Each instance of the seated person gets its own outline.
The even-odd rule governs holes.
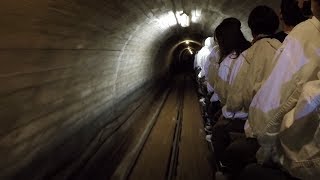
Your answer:
[[[197,56],[197,63],[199,67],[200,70],[197,77],[198,77],[199,80],[200,94],[205,95],[207,94],[205,85],[204,87],[205,77],[205,70],[206,72],[205,66],[204,68],[205,63],[213,50],[214,42],[212,37],[207,37],[204,43],[204,45],[198,53]]]
[[[320,46],[320,0],[312,0],[312,9],[314,17],[296,26],[289,34],[285,40],[281,51],[276,57],[277,61],[276,65],[269,77],[255,96],[250,106],[249,113],[249,132],[257,137],[261,146],[257,154],[258,162],[262,164],[278,159],[281,164],[288,169],[291,174],[299,173],[300,169],[306,171],[310,168],[308,173],[312,173],[316,172],[315,167],[316,163],[312,159],[316,157],[320,153],[316,153],[317,149],[306,142],[306,138],[311,138],[307,135],[303,136],[295,136],[301,132],[302,127],[299,129],[295,129],[295,126],[301,126],[303,122],[309,121],[294,121],[294,119],[300,119],[309,114],[312,108],[302,110],[300,116],[292,118],[302,108],[298,105],[301,92],[306,91],[303,87],[306,87],[306,83],[313,81],[318,79],[318,73],[320,70],[320,56],[319,52]],[[283,158],[276,158],[272,156],[282,148]],[[312,106],[316,106],[318,103],[311,101],[314,94],[309,94],[308,99]],[[305,133],[312,133],[313,129],[304,129]],[[284,127],[292,130],[281,131]],[[311,152],[314,153],[312,157],[307,157]],[[307,152],[307,145],[310,148]],[[291,117],[291,120],[285,120]],[[287,145],[285,143],[292,143]],[[301,175],[294,175],[298,177]],[[308,126],[308,124],[303,125]]]
[[[226,106],[226,111],[231,110],[236,110],[241,108],[245,108],[247,112],[248,107],[252,100],[255,94],[268,77],[276,62],[273,56],[274,54],[278,55],[281,51],[280,48],[277,53],[275,51],[280,44],[274,39],[269,39],[273,37],[273,35],[271,35],[264,39],[259,40],[247,51],[254,50],[254,47],[259,47],[260,45],[260,49],[256,48],[250,61],[247,60],[242,67],[234,85],[231,89],[232,92],[228,99]],[[240,162],[243,161],[244,166],[248,160],[243,156],[237,157],[236,151],[241,151],[241,146],[247,147],[246,152],[253,152],[252,157],[258,149],[252,149],[255,148],[259,148],[260,145],[253,147],[249,150],[250,146],[246,145],[246,141],[249,141],[249,144],[252,145],[252,141],[256,141],[256,135],[250,129],[251,116],[251,112],[249,112],[249,117],[245,127],[247,140],[243,140],[239,142],[235,142],[234,144],[227,148],[226,156],[229,156],[228,161],[225,162],[226,165],[233,166],[240,168],[242,166]],[[284,24],[284,28],[286,32],[290,32],[295,24],[296,25],[307,18],[303,16],[302,10],[298,6],[297,0],[283,0],[281,4],[281,18]],[[251,20],[251,26],[253,30],[253,36],[257,31],[253,22],[260,22],[257,20]],[[254,15],[254,10],[249,18],[258,18],[260,14]],[[238,160],[232,160],[232,155],[233,153],[233,158]],[[264,44],[265,48],[261,48]],[[264,104],[264,101],[259,102]],[[262,25],[258,26],[258,27],[262,27]],[[247,84],[242,82],[248,82]],[[268,41],[269,45],[266,43]],[[255,59],[258,61],[253,61]],[[244,75],[247,73],[247,76]],[[236,162],[236,164],[232,164]]]
[[[209,78],[210,79],[209,75],[212,76],[212,74],[217,74],[219,63],[218,65],[219,55],[219,48],[216,44],[208,57],[207,55],[206,62],[205,60],[203,71],[205,79],[204,86],[206,86],[207,94],[205,100],[205,112],[206,110],[205,123],[206,123],[205,130],[207,133],[211,133],[211,129],[213,124],[214,124],[214,117],[216,112],[220,109],[220,105],[219,100],[216,93],[214,91],[214,85],[209,83],[210,82]]]
[[[259,147],[257,140],[251,137],[234,142],[230,144],[229,132],[244,132],[245,121],[248,115],[247,110],[255,93],[260,87],[262,82],[272,69],[274,64],[272,60],[277,49],[281,46],[281,42],[272,37],[278,28],[279,24],[279,20],[274,10],[266,6],[259,6],[254,8],[250,14],[248,21],[249,26],[251,29],[254,39],[250,48],[243,52],[234,65],[234,70],[230,75],[229,83],[231,86],[228,91],[228,95],[226,99],[226,104],[222,109],[223,114],[222,121],[218,122],[213,129],[213,141],[216,145],[215,150],[218,149],[220,162],[224,167],[225,165],[231,174],[237,174],[247,163],[255,160],[254,156]],[[245,116],[237,117],[240,112]]]
[[[220,54],[219,67],[217,77],[214,83],[214,88],[219,98],[220,104],[225,104],[228,93],[230,87],[229,83],[233,73],[233,70],[239,58],[244,58],[240,54],[248,48],[250,47],[250,43],[246,40],[241,30],[241,24],[239,20],[235,18],[227,18],[216,28],[215,33],[215,37],[219,46],[220,50]],[[215,149],[215,153],[217,158],[221,157],[221,153],[224,151],[225,147],[228,143],[226,139],[219,136],[212,137],[213,140],[214,138],[213,145]],[[225,126],[226,125],[223,120],[219,120],[217,124],[213,128],[213,135],[220,135],[221,125]],[[233,124],[233,130],[238,129],[243,130],[243,125],[245,121],[236,121],[241,123],[239,124]],[[234,117],[240,119],[246,118],[247,114],[239,111]],[[211,140],[211,137],[206,137],[207,140]]]
[[[320,73],[319,71],[316,80],[305,83],[302,88],[300,95],[294,108],[285,115],[283,119],[278,137],[279,142],[274,150],[273,163],[275,165],[271,166],[266,164],[262,165],[251,165],[245,168],[239,179],[253,180],[254,179],[263,179],[267,180],[271,179],[276,180],[281,179],[286,180],[298,178],[301,179],[318,179],[320,175],[320,129]]]
[[[283,42],[286,37],[295,26],[300,23],[308,19],[309,18],[305,16],[304,7],[309,5],[306,2],[305,6],[299,7],[299,3],[298,0],[283,0],[281,1],[280,10],[280,19],[282,27],[282,31],[274,35],[276,36],[273,36],[281,42]]]

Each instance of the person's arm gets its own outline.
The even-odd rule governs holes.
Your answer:
[[[301,54],[301,47],[298,43],[300,42],[288,40],[284,42],[282,50],[281,50],[275,55],[276,64],[269,76],[253,98],[249,108],[249,116],[248,120],[261,146],[260,150],[257,153],[258,162],[263,163],[270,161],[273,153],[273,148],[276,145],[281,123],[285,114],[292,110],[296,104],[298,98],[300,94],[300,90],[296,84],[298,78],[302,78],[298,75],[301,68],[300,64],[302,64],[305,60]]]
[[[282,121],[281,130],[279,134],[279,139],[282,145],[278,147],[282,151],[278,151],[280,155],[290,159],[295,159],[291,162],[282,162],[283,166],[294,176],[302,179],[310,179],[314,178],[318,174],[320,174],[320,169],[315,166],[305,166],[313,162],[319,162],[316,160],[320,158],[320,130],[319,126],[320,118],[320,74],[319,72],[317,80],[311,81],[307,83],[303,86],[302,92],[296,105],[290,112],[286,114]],[[300,153],[302,152],[309,152],[307,153]],[[280,159],[277,161],[281,162]]]
[[[217,77],[216,80],[214,87],[214,89],[218,96],[222,104],[225,104],[226,102],[226,98],[228,91],[227,93],[228,80],[228,76],[230,68],[230,62],[228,58],[226,58],[220,65],[218,71]]]
[[[233,82],[232,83],[230,88],[229,91],[226,104],[227,110],[228,111],[232,112],[236,112],[242,110],[244,104],[244,100],[243,96],[244,96],[243,92],[245,88],[247,85],[247,78],[248,72],[250,65],[249,63],[245,58],[241,64],[238,64],[241,66]]]
[[[208,81],[209,69],[210,69],[211,59],[210,60],[211,56],[209,55],[208,55],[205,60],[204,67],[204,74],[206,81]]]

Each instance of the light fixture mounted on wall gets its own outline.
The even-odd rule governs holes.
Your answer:
[[[202,13],[201,9],[194,9],[196,10],[191,10],[190,13],[183,11],[175,11],[177,12],[171,11],[167,12],[157,17],[156,21],[157,21],[161,28],[165,29],[169,28],[178,24],[183,27],[187,27],[190,26],[190,23],[199,23],[201,19]]]
[[[178,11],[177,10],[176,15],[178,21],[178,25],[179,23],[182,27],[186,27],[190,26],[190,17],[183,11]]]

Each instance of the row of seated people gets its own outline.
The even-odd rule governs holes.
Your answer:
[[[241,22],[235,18],[224,19],[216,28],[214,32],[214,38],[209,38],[205,41],[205,45],[198,53],[195,58],[195,67],[201,94],[206,98],[200,100],[206,105],[204,116],[206,123],[206,131],[210,133],[206,138],[213,143],[215,157],[221,171],[231,179],[320,179],[320,173],[320,39],[320,0],[282,0],[279,15],[271,8],[266,6],[258,6],[252,10],[248,18],[248,25],[251,30],[253,38],[252,42],[247,41],[241,30]],[[276,33],[281,21],[283,31]],[[234,139],[231,134],[243,134]]]

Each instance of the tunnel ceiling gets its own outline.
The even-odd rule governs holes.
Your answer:
[[[197,33],[205,35],[203,36],[208,36],[212,35],[214,29],[224,18],[231,17],[235,17],[241,20],[243,27],[243,31],[249,39],[251,35],[247,25],[247,18],[250,12],[255,6],[260,5],[267,5],[272,7],[276,10],[279,9],[279,1],[269,0],[262,1],[244,0],[156,0],[150,1],[142,1],[142,3],[136,3],[133,1],[139,9],[143,9],[144,14],[146,14],[148,18],[145,20],[156,21],[155,28],[159,28],[159,26],[164,30],[169,29],[169,32],[181,35],[182,34]],[[190,25],[184,28],[180,28],[172,24],[176,23],[169,17],[174,17],[171,15],[175,15],[176,21],[181,24],[183,23],[178,16],[184,14],[189,15],[190,21]],[[171,34],[169,33],[168,32],[167,36]]]
[[[21,2],[17,0],[7,1],[2,4],[4,11],[1,12],[3,25],[0,30],[2,37],[0,44],[0,48],[22,48],[71,49],[102,49],[119,51],[124,51],[132,46],[139,46],[139,50],[149,52],[151,56],[155,54],[162,43],[172,36],[187,36],[190,34],[200,34],[204,36],[211,36],[216,25],[223,19],[231,16],[239,18],[242,22],[244,32],[247,38],[250,38],[250,32],[247,27],[247,17],[252,8],[260,4],[269,5],[277,10],[279,2],[272,0],[259,0],[255,1],[249,0],[125,0],[121,1],[109,0],[93,0],[89,2],[82,0],[67,0],[29,1]],[[182,23],[176,15],[182,12],[190,17],[190,25],[184,28],[178,27],[177,22]],[[123,59],[123,54],[120,54],[119,59]],[[12,31],[13,26],[17,31]]]
[[[174,47],[174,45],[186,39],[192,39],[201,43],[207,36],[213,36],[214,29],[224,18],[231,17],[237,17],[242,23],[242,30],[249,41],[252,39],[251,32],[247,25],[247,19],[250,12],[256,5],[267,5],[273,8],[277,11],[279,8],[280,1],[268,0],[263,1],[243,0],[155,0],[153,1],[144,1],[144,3],[138,3],[140,8],[143,7],[147,7],[147,9],[142,8],[144,12],[147,11],[148,18],[146,20],[154,21],[158,23],[152,24],[154,29],[163,28],[162,32],[158,38],[162,40],[164,39],[170,39],[164,42],[162,41],[160,43],[165,46]],[[189,21],[188,26],[183,25],[183,19],[178,16],[182,14],[188,15]],[[172,57],[166,57],[166,65],[172,61]]]

